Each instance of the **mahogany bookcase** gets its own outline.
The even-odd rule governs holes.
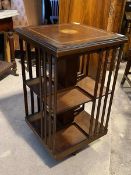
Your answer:
[[[78,151],[88,146],[88,144],[101,137],[107,133],[110,114],[114,93],[123,46],[127,39],[125,36],[111,33],[95,28],[87,26],[74,24],[61,24],[61,25],[28,27],[15,29],[19,36],[21,56],[23,83],[26,121],[31,128],[51,154],[57,159],[62,159],[69,155],[74,154]],[[90,61],[93,56],[97,59],[97,67],[95,79],[89,76],[88,69],[90,65]],[[32,47],[35,51],[35,67],[32,63],[32,58],[31,53]],[[92,110],[88,113],[85,108],[85,104],[88,105],[88,103],[92,103]],[[25,59],[28,61],[29,72],[26,72],[25,67]],[[107,77],[106,76],[107,65],[110,61],[110,65]],[[24,56],[24,46],[26,50],[26,56]],[[29,97],[28,93],[27,89],[29,89]]]

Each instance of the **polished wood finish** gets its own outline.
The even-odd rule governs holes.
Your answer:
[[[39,41],[40,45],[49,49],[54,56],[60,57],[77,53],[81,53],[89,51],[94,50],[94,48],[98,48],[97,49],[106,47],[108,44],[108,47],[113,45],[117,45],[118,43],[122,43],[125,38],[124,36],[106,32],[106,31],[87,26],[74,24],[65,24],[61,25],[57,25],[49,26],[31,27],[19,28],[16,30],[19,35],[24,37],[24,39],[29,38],[35,44]]]
[[[67,60],[67,57],[68,56],[63,57],[61,57],[61,58],[58,62],[58,80],[60,84],[58,88],[60,88],[60,89],[64,87],[64,88],[69,87],[71,87],[75,85],[77,81],[77,76],[76,72],[78,71],[79,65],[79,57],[76,55],[71,55],[70,57],[69,55]]]
[[[80,105],[80,104],[84,104],[84,103],[89,101],[91,100],[90,97],[87,96],[82,93],[80,89],[76,87],[77,88],[71,88],[59,91],[57,95],[57,113],[58,113],[71,109]],[[39,87],[40,83],[38,80],[40,79],[31,80],[30,82],[30,80],[26,82],[28,83],[26,83],[29,88],[39,96],[40,96],[40,91]],[[49,82],[47,83],[47,87],[48,97],[49,95],[49,90],[50,86],[49,88]],[[47,106],[49,103],[49,99],[47,96]],[[44,80],[43,83],[44,85]]]
[[[123,45],[128,39],[124,36],[107,32],[91,27],[82,25],[70,24],[62,24],[64,25],[45,26],[41,26],[16,29],[16,31],[19,35],[20,39],[21,56],[22,68],[23,84],[25,105],[26,121],[50,153],[57,159],[62,159],[71,154],[85,147],[90,143],[106,134],[108,130],[108,125],[114,93],[117,76],[122,53]],[[91,58],[97,55],[97,60],[96,73],[95,78],[90,77],[89,70]],[[35,69],[36,73],[35,76],[32,70],[31,57],[31,47],[35,48],[36,53],[35,57],[36,63]],[[26,72],[25,67],[23,51],[23,47],[24,41],[26,44],[26,56],[29,72]],[[93,105],[89,115],[85,110],[85,105],[89,102]],[[105,81],[107,65],[110,59],[111,58],[109,69],[109,73],[107,77],[107,82]],[[30,98],[27,98],[27,87],[30,89],[29,94]],[[114,77],[111,84],[113,69],[114,68]],[[30,99],[31,104],[30,111],[28,103]],[[37,100],[35,100],[34,95],[37,95]],[[113,67],[116,61],[116,68]],[[104,104],[102,106],[102,100],[104,100]]]

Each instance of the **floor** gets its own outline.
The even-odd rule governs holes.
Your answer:
[[[124,89],[120,89],[120,83],[125,65],[126,64],[121,65],[118,78],[114,101],[112,109],[111,117],[108,134],[102,138],[89,145],[89,147],[76,155],[69,158],[63,161],[59,162],[54,160],[41,145],[34,134],[30,129],[25,122],[24,117],[24,109],[22,87],[20,64],[18,60],[18,67],[19,77],[15,77],[11,74],[0,82],[0,175],[74,175],[72,174],[79,175],[131,175],[131,91],[126,83]]]

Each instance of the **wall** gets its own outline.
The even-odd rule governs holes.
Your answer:
[[[14,28],[19,27],[25,27],[31,25],[39,25],[41,20],[41,0],[13,0],[11,1],[12,3],[12,9],[17,9],[19,13],[19,16],[17,16],[13,18]],[[18,49],[19,49],[18,38],[16,34],[15,36],[15,48]]]
[[[71,22],[77,22],[82,23],[84,24],[93,26],[105,29],[107,26],[109,14],[111,0],[91,0],[60,0],[60,23]],[[66,12],[65,10],[63,14],[63,9],[66,9]]]
[[[29,25],[28,22],[28,21],[25,9],[24,2],[23,0],[12,0],[11,3],[12,9],[14,9],[18,10],[19,15],[13,18],[14,25],[14,29],[16,27],[21,27]]]
[[[31,25],[36,25],[40,24],[41,20],[41,11],[42,9],[41,0],[24,0],[24,4],[27,17],[28,21],[28,24]]]
[[[110,31],[112,31],[119,32],[121,23],[124,6],[126,0],[60,0],[60,23],[74,22],[78,22],[84,24],[89,25],[103,29]]]

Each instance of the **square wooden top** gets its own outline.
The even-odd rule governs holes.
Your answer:
[[[64,52],[67,52],[72,51],[73,53],[77,50],[86,49],[86,50],[97,45],[97,46],[101,47],[101,45],[105,45],[106,46],[110,44],[115,44],[121,42],[125,42],[126,39],[125,36],[106,32],[106,31],[95,28],[89,26],[74,24],[61,24],[59,25],[48,25],[29,27],[16,29],[16,31],[19,35],[27,38],[42,45],[55,52],[57,56],[67,54]]]

